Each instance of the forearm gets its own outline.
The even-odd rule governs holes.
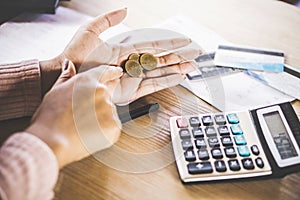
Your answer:
[[[0,149],[0,199],[7,200],[24,199],[22,200],[37,199],[49,199],[53,198],[53,188],[57,180],[58,174],[58,165],[55,156],[51,150],[46,144],[36,137],[25,132],[12,135],[4,144]]]
[[[15,118],[26,116],[31,116],[35,111],[41,102],[41,85],[39,63],[37,60],[31,60],[29,61],[24,61],[19,63],[9,64],[4,64],[0,65],[0,120]]]

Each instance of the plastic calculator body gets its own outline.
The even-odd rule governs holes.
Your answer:
[[[290,103],[270,106],[253,110],[234,112],[199,114],[184,116],[176,116],[170,118],[170,126],[173,148],[177,166],[181,180],[186,183],[191,182],[226,180],[231,180],[247,178],[255,178],[280,177],[292,172],[300,170],[300,152],[299,148],[300,140],[300,123]]]

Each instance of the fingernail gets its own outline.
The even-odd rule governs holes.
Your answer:
[[[63,67],[63,71],[69,70],[68,69],[70,65],[68,64],[70,64],[68,59],[65,59],[64,62]]]

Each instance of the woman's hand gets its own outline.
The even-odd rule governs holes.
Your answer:
[[[45,96],[42,103],[33,117],[31,125],[25,131],[35,135],[48,144],[56,156],[60,167],[89,155],[91,153],[111,146],[119,137],[121,125],[116,112],[115,107],[107,90],[106,83],[110,82],[110,84],[121,77],[123,73],[121,67],[101,66],[75,76],[76,72],[74,65],[69,61],[68,64],[51,90]]]
[[[196,69],[196,63],[193,61],[186,61],[191,60],[198,56],[202,52],[195,49],[186,49],[180,51],[157,57],[158,63],[158,67],[151,71],[147,71],[140,77],[130,77],[126,72],[120,79],[116,79],[108,83],[109,90],[112,94],[114,103],[121,106],[126,105],[139,98],[163,89],[175,86],[185,80],[186,74]],[[172,42],[169,43],[171,46]]]

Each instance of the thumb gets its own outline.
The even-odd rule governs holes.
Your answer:
[[[120,67],[104,65],[96,68],[94,68],[86,72],[86,73],[90,73],[90,76],[92,76],[99,81],[99,82],[104,84],[110,81],[116,80],[116,79],[120,78],[123,74],[123,69]]]
[[[64,64],[62,66],[62,71],[56,82],[53,87],[57,86],[63,83],[75,75],[76,75],[76,69],[72,61],[70,61],[66,59],[64,62]]]

